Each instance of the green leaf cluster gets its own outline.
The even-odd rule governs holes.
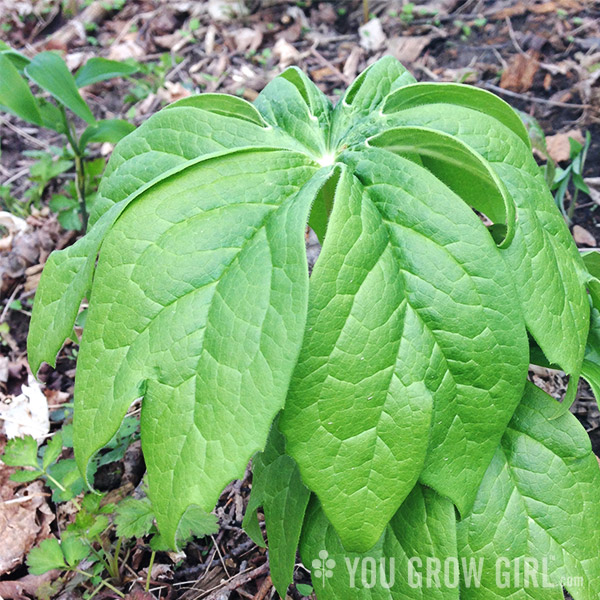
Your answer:
[[[253,103],[215,93],[185,99],[156,114],[117,145],[103,178],[86,237],[49,258],[35,300],[28,349],[32,371],[54,358],[71,331],[83,296],[90,302],[78,360],[75,391],[74,444],[80,472],[117,431],[132,401],[142,396],[141,433],[153,513],[165,544],[177,546],[177,532],[190,505],[210,513],[226,483],[240,476],[254,454],[254,487],[245,524],[253,540],[264,543],[256,511],[263,507],[274,583],[282,596],[290,583],[298,544],[305,564],[315,568],[315,590],[319,600],[443,598],[555,598],[570,576],[583,583],[568,588],[575,600],[592,599],[600,593],[597,529],[599,473],[584,431],[567,411],[581,373],[590,326],[589,276],[531,152],[530,138],[518,115],[503,101],[485,91],[457,84],[418,83],[395,59],[383,58],[358,76],[335,107],[299,69],[290,68],[273,80]],[[498,559],[553,556],[547,574],[556,594],[543,596],[520,587],[505,591],[485,568],[480,587],[412,588],[401,570],[394,588],[365,584],[359,593],[348,589],[348,575],[328,568],[323,552],[338,562],[395,557],[402,570],[410,557],[484,560],[487,569]],[[526,382],[532,346],[573,381],[562,406]],[[307,222],[322,242],[322,252],[309,278],[305,250]]]
[[[133,126],[125,121],[114,119],[97,121],[80,93],[79,88],[116,77],[131,75],[137,71],[137,66],[101,58],[90,58],[73,76],[69,71],[63,59],[53,51],[40,52],[31,59],[7,46],[0,47],[0,71],[2,75],[0,82],[0,110],[5,110],[31,123],[49,128],[62,133],[69,133],[69,125],[63,112],[66,107],[88,125],[81,138],[82,151],[90,141],[107,141],[114,143],[133,130]],[[56,104],[34,95],[28,86],[27,79],[49,94]]]

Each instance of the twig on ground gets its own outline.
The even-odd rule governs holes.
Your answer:
[[[25,167],[2,182],[1,185],[8,185],[13,182],[29,173],[29,167]]]
[[[582,104],[562,102],[543,98],[539,98],[525,94],[514,92],[486,82],[484,82],[479,86],[500,94],[511,97],[520,99],[531,102],[564,108],[578,109],[583,110],[590,108],[590,105],[586,104]]]
[[[273,586],[272,580],[270,575],[268,575],[263,582],[261,586],[256,594],[253,598],[253,600],[264,600],[269,592]]]
[[[1,314],[0,315],[0,324],[4,322],[5,318],[12,303],[15,300],[16,296],[23,287],[23,283],[16,286],[11,295],[6,302]]]
[[[320,62],[334,72],[339,78],[342,81],[347,85],[350,85],[351,82],[349,78],[345,76],[342,72],[320,53],[316,49],[316,45],[311,47],[309,52]]]
[[[44,47],[51,40],[55,47],[67,47],[76,38],[85,39],[86,26],[93,23],[97,24],[104,20],[110,12],[114,10],[111,4],[101,0],[97,0],[88,6],[78,15],[70,20],[62,27],[51,36],[44,39],[33,45],[36,50]]]
[[[13,131],[18,135],[22,137],[32,144],[37,146],[47,151],[49,148],[48,144],[32,136],[18,126],[14,125],[4,118],[0,117],[0,124],[6,126]]]
[[[526,57],[530,56],[523,50],[516,38],[516,35],[514,30],[512,24],[510,17],[506,16],[505,21],[507,25],[509,36],[512,42],[514,47],[517,51],[517,52]]]
[[[204,600],[217,600],[223,592],[236,590],[253,580],[269,572],[269,566],[268,562],[266,562],[256,569],[239,574],[233,577],[226,583],[224,585],[208,591],[208,595],[203,596]]]

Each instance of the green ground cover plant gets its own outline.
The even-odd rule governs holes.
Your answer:
[[[68,143],[69,151],[55,161],[52,154],[38,152],[40,160],[36,172],[32,171],[32,180],[39,185],[31,187],[31,194],[25,212],[31,203],[38,205],[44,188],[51,179],[74,165],[76,178],[69,192],[71,196],[57,195],[52,199],[51,208],[58,213],[61,224],[68,229],[86,229],[89,210],[95,196],[93,180],[104,165],[104,161],[90,160],[87,148],[91,142],[105,142],[116,143],[136,127],[123,119],[108,119],[96,120],[90,108],[79,92],[80,88],[117,77],[130,75],[138,70],[137,66],[97,57],[89,59],[73,76],[63,59],[53,51],[41,52],[31,59],[0,41],[0,111],[9,112],[30,123],[64,134]],[[77,132],[76,117],[87,125],[81,132]],[[33,94],[29,83],[36,85],[39,93]]]
[[[489,92],[458,84],[419,83],[394,59],[384,58],[359,75],[335,107],[299,69],[289,68],[269,84],[252,105],[237,97],[209,94],[183,99],[154,115],[117,145],[99,188],[86,237],[49,258],[36,295],[28,344],[32,371],[54,359],[71,332],[84,296],[90,300],[77,364],[73,442],[77,464],[90,483],[89,462],[117,432],[132,402],[142,396],[141,437],[153,514],[163,542],[176,548],[179,527],[189,510],[211,512],[226,484],[241,476],[253,456],[253,486],[244,526],[257,543],[265,543],[256,511],[264,511],[273,583],[283,597],[291,580],[298,546],[319,600],[505,598],[561,600],[563,584],[575,600],[591,600],[600,594],[600,554],[598,550],[600,472],[584,429],[568,411],[583,367],[589,374],[597,345],[590,329],[590,307],[599,308],[598,281],[588,272],[532,155],[529,136],[517,113]],[[528,365],[535,361],[557,366],[571,378],[562,404],[527,382]],[[460,578],[456,585],[439,573],[415,583],[411,569],[417,562],[456,565]],[[309,278],[305,248],[307,222],[322,242],[322,252]],[[395,585],[369,568],[394,558]],[[498,560],[514,565],[508,586],[496,577]],[[467,580],[465,563],[482,562],[478,586]]]

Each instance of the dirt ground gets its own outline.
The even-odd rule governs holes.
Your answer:
[[[432,0],[426,3],[376,0],[328,2],[269,0],[219,0],[197,1],[122,0],[76,4],[76,0],[0,0],[0,39],[29,54],[44,48],[63,51],[72,70],[93,56],[139,61],[145,71],[132,77],[95,84],[84,93],[97,118],[125,118],[138,124],[167,103],[197,92],[227,92],[252,101],[268,81],[292,63],[303,69],[333,101],[361,70],[381,56],[392,53],[421,80],[463,82],[493,91],[540,124],[547,138],[548,153],[563,169],[569,165],[569,137],[583,142],[588,131],[591,139],[583,175],[591,193],[579,194],[572,222],[573,237],[583,250],[600,244],[600,2],[577,0],[528,1],[484,0]],[[262,599],[276,597],[268,573],[265,550],[257,548],[240,529],[250,482],[249,477],[225,490],[217,510],[222,529],[215,536],[188,544],[180,555],[158,553],[151,572],[151,593],[142,592],[151,554],[141,539],[124,560],[122,593],[135,600],[154,598]],[[80,234],[63,229],[47,206],[50,198],[64,188],[73,174],[66,173],[50,180],[41,192],[39,204],[26,216],[27,231],[14,236],[0,230],[0,401],[18,396],[29,377],[25,348],[32,300],[43,264],[51,250],[71,244]],[[2,114],[0,121],[0,190],[22,203],[32,185],[29,169],[36,159],[24,151],[46,151],[62,143],[60,136]],[[31,578],[22,559],[0,573],[0,597],[30,598],[43,582],[49,598],[80,598],[86,588],[80,576],[57,573]],[[53,410],[52,430],[60,429],[72,392],[77,347],[71,343],[59,354],[56,371],[44,366],[40,378],[45,385],[43,393]],[[95,485],[116,497],[138,489],[144,468],[138,441],[123,458],[98,471]],[[600,413],[588,387],[582,383],[573,410],[590,434],[596,453],[600,455]],[[30,547],[71,517],[46,499],[36,505]],[[561,375],[536,368],[529,374],[536,383],[559,398],[566,385]],[[10,470],[0,466],[2,500],[18,498],[19,488],[6,480]],[[300,564],[296,570],[296,583],[311,583],[308,574]],[[94,156],[109,157],[111,145],[93,147]],[[96,598],[118,598],[116,593],[104,588]],[[292,586],[288,597],[299,600],[302,594]],[[0,210],[6,209],[6,197],[0,194]],[[547,159],[538,150],[540,164]],[[566,204],[573,199],[569,189]]]

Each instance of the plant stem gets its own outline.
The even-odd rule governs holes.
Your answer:
[[[573,219],[574,213],[575,212],[579,189],[575,188],[570,205],[569,206],[567,213],[568,223],[571,224]]]
[[[85,166],[81,150],[76,140],[76,133],[72,128],[72,124],[67,118],[64,107],[61,106],[61,110],[67,139],[75,157],[76,179],[76,188],[79,205],[79,212],[82,220],[83,232],[87,231],[88,217],[85,201]]]
[[[83,229],[84,233],[87,229],[88,221],[88,216],[85,201],[85,169],[83,157],[75,155],[76,177],[76,186],[79,204],[79,210],[82,221]]]
[[[110,589],[120,597],[125,599],[125,594],[123,593],[115,587],[105,580],[102,580],[102,582],[100,586],[104,585]],[[79,569],[75,569],[76,572],[89,578],[93,577],[93,575],[84,571]]]
[[[123,538],[119,537],[117,541],[116,545],[111,561],[111,576],[118,581],[122,580],[121,579],[119,564],[119,557],[122,544]]]
[[[369,20],[369,0],[363,0],[363,18],[365,25]]]
[[[65,487],[47,472],[44,472],[44,475],[57,487],[64,493],[68,492],[67,491]],[[81,510],[81,506],[75,498],[71,498],[70,502],[71,501],[77,509],[79,511]]]
[[[151,572],[153,565],[155,559],[156,551],[153,550],[151,555],[150,562],[148,568],[147,578],[145,586],[145,592],[148,593],[149,591],[151,579]]]

